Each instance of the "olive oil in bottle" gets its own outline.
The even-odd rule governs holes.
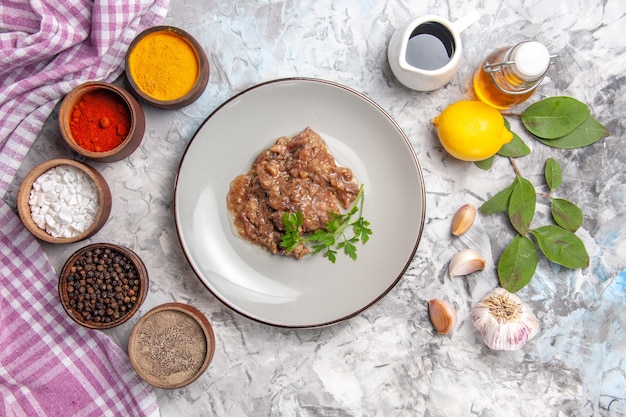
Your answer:
[[[534,92],[536,88],[543,79],[548,69],[550,62],[550,53],[543,44],[533,41],[518,43],[515,47],[498,49],[489,54],[476,71],[473,78],[474,91],[477,98],[497,109],[509,109],[527,100]]]

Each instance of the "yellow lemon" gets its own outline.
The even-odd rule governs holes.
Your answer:
[[[437,132],[440,141],[446,151],[456,158],[465,161],[480,161],[488,158],[496,154],[504,144],[510,142],[514,136],[504,125],[504,118],[498,110],[480,101],[474,100],[463,100],[450,105],[438,116],[432,120]]]

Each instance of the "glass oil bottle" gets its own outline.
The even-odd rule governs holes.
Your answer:
[[[543,44],[533,41],[526,41],[509,48],[498,49],[489,54],[475,72],[473,79],[474,92],[478,99],[495,108],[502,110],[511,108],[523,102],[529,98],[543,79],[550,65],[550,53]]]

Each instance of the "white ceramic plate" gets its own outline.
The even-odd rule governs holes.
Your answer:
[[[425,220],[425,193],[420,165],[404,133],[389,115],[371,100],[350,88],[328,81],[304,78],[292,78],[267,82],[246,90],[227,101],[208,117],[189,144],[180,165],[175,188],[175,217],[178,234],[185,254],[198,277],[217,298],[234,310],[254,320],[271,325],[296,328],[324,326],[352,317],[370,306],[391,290],[403,275],[417,249]],[[359,244],[356,262],[341,253],[334,265],[319,253],[299,260],[270,253],[241,239],[234,230],[227,208],[226,199],[230,183],[237,175],[247,172],[256,156],[282,136],[292,136],[308,126],[318,132],[325,140],[339,164],[351,168],[365,188],[364,217],[371,222],[373,234],[366,245]]]

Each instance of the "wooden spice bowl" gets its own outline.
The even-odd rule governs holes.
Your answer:
[[[19,216],[26,229],[37,238],[45,242],[57,244],[67,244],[77,242],[89,238],[99,231],[106,223],[110,214],[112,203],[111,191],[105,179],[95,168],[77,161],[69,159],[60,158],[46,161],[33,168],[24,178],[18,191],[17,200],[17,207]],[[98,203],[93,222],[80,233],[77,231],[73,236],[67,237],[61,236],[57,237],[40,227],[33,218],[31,203],[31,194],[34,182],[51,169],[63,166],[69,166],[74,167],[89,177],[93,182],[98,199]],[[43,226],[48,227],[48,222]]]
[[[136,150],[142,141],[145,131],[145,115],[142,107],[130,92],[114,84],[103,82],[87,82],[78,86],[65,97],[59,110],[59,125],[62,136],[67,144],[77,153],[97,162],[114,162],[126,158]],[[110,92],[115,97],[122,108],[127,110],[129,114],[128,126],[117,127],[107,118],[103,117],[91,123],[98,123],[103,130],[102,134],[113,132],[117,129],[122,130],[120,139],[124,137],[120,144],[113,149],[100,151],[94,150],[81,145],[72,134],[72,118],[78,118],[76,111],[81,104],[81,100],[89,94]],[[122,134],[126,133],[125,138]]]
[[[126,72],[128,83],[133,91],[143,100],[157,107],[165,109],[174,109],[183,107],[192,103],[200,97],[208,84],[210,69],[208,58],[205,51],[196,39],[190,34],[179,28],[171,26],[156,26],[147,29],[140,33],[130,44],[125,60]],[[190,66],[182,63],[183,57],[187,57],[194,65]],[[173,62],[168,62],[168,54],[175,55]],[[171,52],[173,48],[180,48],[179,52]],[[198,73],[193,83],[193,77]]]
[[[118,326],[131,318],[138,310],[147,295],[149,280],[147,269],[138,255],[129,248],[109,243],[94,243],[77,250],[66,260],[59,277],[58,291],[63,307],[71,319],[85,327],[95,329],[108,329]]]
[[[177,389],[192,383],[206,370],[212,360],[215,349],[215,339],[212,327],[207,318],[198,310],[190,305],[175,302],[161,305],[151,310],[136,323],[130,335],[128,346],[128,353],[132,366],[142,379],[155,387],[165,389]]]

